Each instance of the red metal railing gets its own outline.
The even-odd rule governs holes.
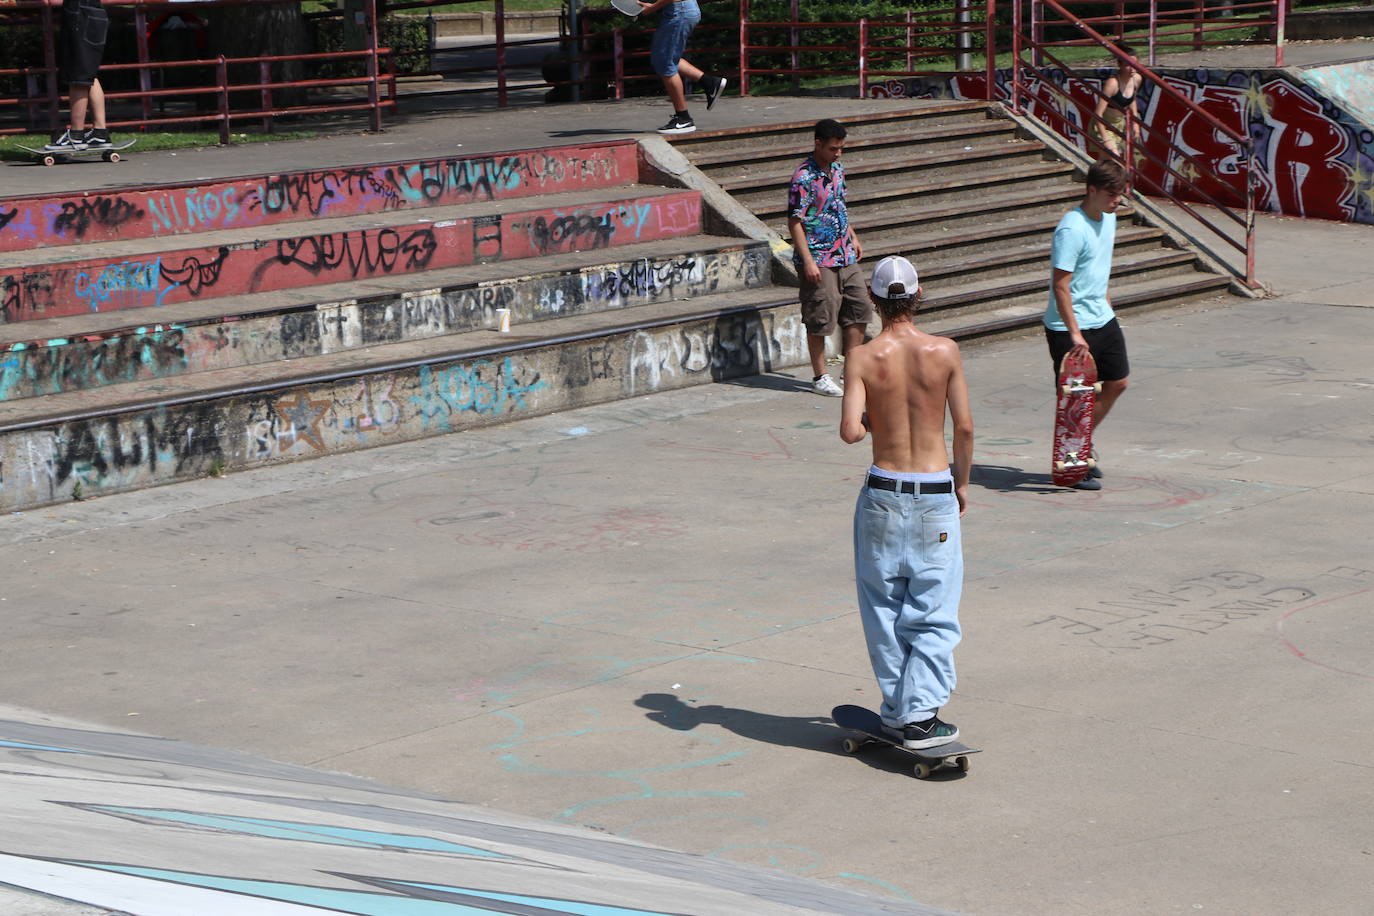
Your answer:
[[[396,105],[395,71],[390,49],[377,44],[377,0],[364,0],[366,43],[362,50],[304,54],[227,58],[221,55],[197,60],[154,61],[150,59],[148,11],[166,12],[168,0],[103,0],[105,7],[131,10],[135,25],[137,62],[103,62],[101,73],[136,72],[138,90],[106,90],[106,107],[117,107],[120,102],[136,102],[141,117],[109,119],[110,127],[139,129],[163,125],[198,123],[217,124],[221,142],[230,142],[232,121],[260,118],[268,130],[275,118],[290,115],[367,111],[372,129],[381,130],[381,112]],[[55,10],[62,0],[19,0],[0,6],[0,13],[8,23],[38,25],[43,32],[44,60],[42,67],[0,69],[0,77],[19,77],[27,87],[24,95],[0,98],[0,109],[19,107],[28,109],[27,124],[0,125],[0,135],[39,130],[45,121],[48,131],[59,127],[62,110],[68,101],[59,85],[56,57],[57,26]],[[274,80],[271,75],[273,64],[310,63],[362,60],[366,72],[364,76]],[[285,106],[274,104],[274,91],[336,89],[355,86],[366,87],[366,102],[318,102]],[[204,84],[154,88],[155,77],[181,70],[198,70],[215,74]],[[175,9],[179,12],[210,6],[267,4],[280,0],[176,0]],[[167,100],[199,99],[200,111],[187,115],[156,113],[153,108],[165,109]],[[260,105],[251,108],[231,107],[230,98],[244,92],[255,93]],[[234,65],[257,65],[256,79],[231,78]],[[213,111],[204,104],[206,99],[213,100]]]
[[[795,88],[801,76],[856,76],[860,97],[867,97],[871,77],[896,78],[971,69],[973,59],[978,58],[987,78],[988,98],[992,98],[996,60],[996,0],[960,4],[954,7],[906,12],[902,18],[861,18],[855,21],[829,22],[803,22],[798,19],[798,2],[794,0],[792,21],[753,21],[749,18],[750,0],[740,0],[739,39],[739,86],[741,95],[750,95],[753,75],[788,76]],[[854,66],[801,66],[801,53],[853,56]],[[802,43],[807,33],[828,32],[853,30],[854,41],[837,44]],[[762,36],[786,34],[786,44],[754,44]],[[759,56],[766,57],[769,66],[757,66]],[[971,18],[974,7],[981,13],[981,21]],[[785,66],[778,65],[785,55],[789,63]]]
[[[1285,32],[1289,0],[1229,0],[1224,7],[1201,0],[1149,0],[1145,3],[1117,0],[1114,11],[1110,15],[1078,16],[1077,20],[1120,42],[1126,40],[1145,46],[1149,50],[1145,58],[1150,66],[1156,66],[1158,51],[1197,51],[1212,47],[1244,45],[1274,45],[1276,66],[1284,66]],[[1030,7],[1030,28],[1035,39],[1041,46],[1066,46],[1090,44],[1092,40],[1075,36],[1066,40],[1046,41],[1043,3],[1032,0]],[[1086,7],[1097,10],[1102,8],[1101,0],[1059,0],[1061,6],[1069,10]],[[1250,32],[1248,36],[1236,32]]]
[[[1097,157],[1110,156],[1120,160],[1134,179],[1140,160],[1147,159],[1166,180],[1152,181],[1148,193],[1169,199],[1215,237],[1245,256],[1244,282],[1255,289],[1255,188],[1259,172],[1252,138],[1215,117],[1126,53],[1056,0],[1013,0],[1011,108],[1018,113],[1034,118]],[[1054,45],[1037,41],[1035,24],[1069,25],[1113,58],[1131,63],[1156,94],[1161,92],[1236,146],[1236,175],[1243,187],[1229,186],[1233,198],[1225,201],[1192,178],[1208,172],[1208,166],[1160,130],[1136,120],[1128,108],[1124,130],[1119,130],[1096,114],[1098,100],[1106,98],[1098,88],[1080,80],[1077,88],[1087,88],[1090,102],[1071,92],[1043,68],[1046,59],[1065,74],[1074,72],[1048,49]],[[1240,227],[1242,237],[1238,239],[1189,203],[1210,203],[1222,221]],[[1092,134],[1120,137],[1124,153],[1120,156]],[[1023,2],[1040,6],[1039,18],[1023,17]],[[1078,122],[1064,112],[1077,108]],[[1058,17],[1051,23],[1044,18],[1046,11]],[[1135,143],[1137,130],[1144,135],[1144,143]],[[1174,190],[1175,186],[1187,190],[1183,195]],[[1243,214],[1235,211],[1243,204]]]

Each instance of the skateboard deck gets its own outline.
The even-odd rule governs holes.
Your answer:
[[[63,151],[53,151],[40,148],[33,148],[15,144],[18,148],[35,155],[46,167],[78,159],[97,157],[112,163],[121,161],[120,151],[128,149],[137,142],[137,137],[110,146],[97,149],[87,149]]]
[[[915,749],[904,747],[900,740],[882,730],[880,717],[869,709],[852,705],[840,705],[832,710],[831,717],[838,726],[860,733],[863,737],[849,737],[842,740],[845,753],[856,754],[865,746],[872,743],[882,743],[899,749],[917,758],[912,774],[919,779],[926,779],[942,768],[955,769],[965,774],[970,768],[969,755],[979,753],[980,749],[973,748],[956,741],[926,748]]]
[[[1058,375],[1057,394],[1051,472],[1054,485],[1069,487],[1081,482],[1095,464],[1092,453],[1093,414],[1097,392],[1101,389],[1094,360],[1090,355],[1079,358],[1067,353],[1061,362]]]

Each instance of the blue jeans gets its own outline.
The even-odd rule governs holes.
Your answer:
[[[696,0],[679,0],[679,2],[670,2],[661,9],[659,22],[651,44],[650,61],[653,72],[661,77],[668,77],[677,73],[678,61],[683,57],[689,37],[702,17]]]
[[[956,684],[953,650],[962,636],[957,614],[964,579],[958,503],[954,493],[908,494],[864,486],[859,495],[854,516],[855,574],[860,612],[871,662],[884,699],[879,713],[884,723],[893,727],[927,720],[946,703]],[[898,480],[950,480],[950,474],[896,474],[873,467],[869,473]]]

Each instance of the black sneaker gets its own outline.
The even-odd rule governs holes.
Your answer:
[[[87,149],[104,149],[108,148],[112,145],[107,129],[101,128],[91,128],[86,131],[84,137],[84,144]]]
[[[87,149],[82,139],[74,135],[70,129],[65,129],[59,134],[55,134],[52,139],[43,149],[48,152],[72,152]]]
[[[1071,488],[1087,491],[1097,491],[1102,489],[1101,481],[1090,475],[1085,477],[1077,483],[1073,484]]]
[[[1093,466],[1089,469],[1089,477],[1099,479],[1103,477],[1103,473],[1101,469],[1097,451],[1093,449],[1090,454],[1094,462]]]
[[[883,724],[883,730],[896,738],[900,738],[903,747],[911,749],[919,749],[939,746],[953,742],[959,737],[959,729],[953,725],[939,720],[937,715],[921,723],[907,723],[900,731]]]
[[[708,83],[703,79],[703,91],[706,97],[706,107],[709,112],[723,92],[727,84],[727,79],[723,77],[715,77],[713,82]]]
[[[662,127],[658,128],[657,132],[666,135],[684,134],[693,132],[697,129],[690,115],[682,115],[676,114]]]

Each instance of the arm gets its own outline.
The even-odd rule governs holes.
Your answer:
[[[654,2],[646,2],[646,0],[639,0],[641,7],[641,15],[651,13],[656,11],[669,3],[674,0],[654,0]]]
[[[1073,272],[1055,268],[1053,268],[1053,290],[1057,310],[1069,333],[1074,349],[1081,356],[1089,347],[1079,328],[1073,308],[1070,288]]]
[[[845,381],[840,429],[840,436],[845,443],[854,444],[862,441],[866,436],[869,428],[866,413],[866,394],[860,366],[855,362],[863,363],[857,348],[851,351],[846,361]]]
[[[863,256],[863,247],[851,225],[848,228],[849,237],[856,251],[857,260],[862,260]]]
[[[947,389],[947,403],[953,426],[953,470],[955,490],[961,517],[967,510],[967,489],[971,472],[973,448],[973,425],[966,381],[959,352],[955,344],[953,354],[954,362]],[[848,380],[846,380],[846,397],[848,392]]]
[[[803,225],[801,219],[795,216],[789,216],[788,221],[789,234],[800,258],[803,276],[809,282],[813,284],[820,284],[820,271],[814,260],[807,242]]]

